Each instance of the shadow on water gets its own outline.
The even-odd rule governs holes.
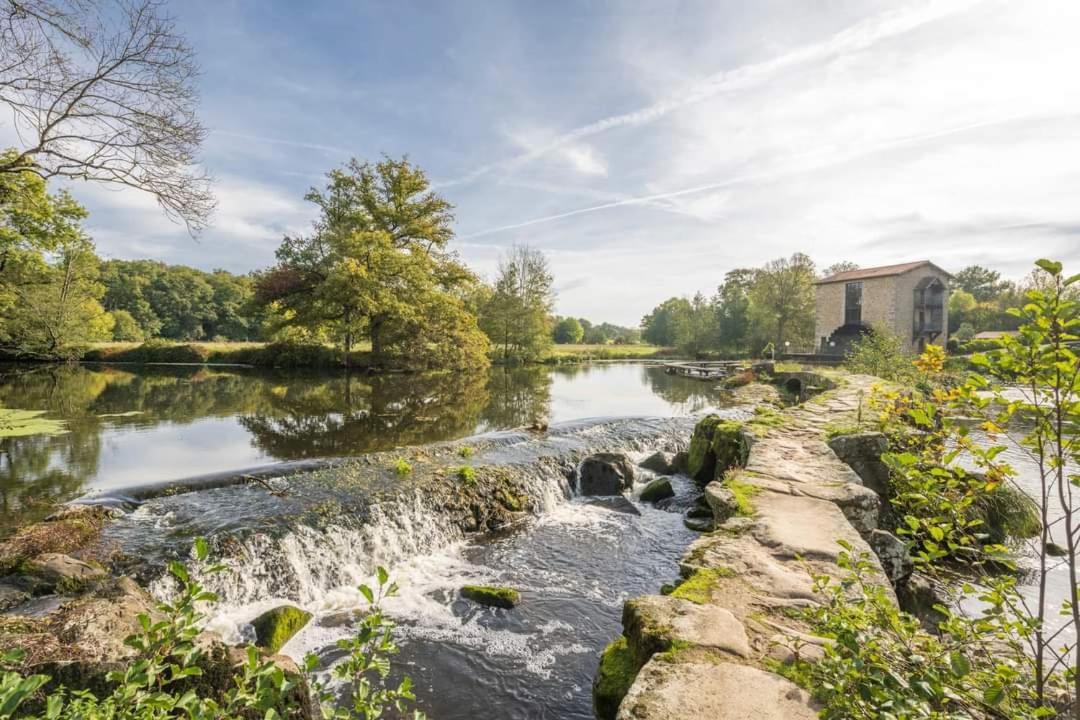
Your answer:
[[[238,368],[159,366],[8,366],[0,371],[0,406],[44,411],[68,424],[66,434],[5,439],[0,446],[0,537],[25,521],[41,518],[55,505],[91,489],[111,489],[286,460],[352,455],[463,437],[471,434],[524,426],[541,417],[553,421],[598,416],[687,414],[716,403],[719,393],[711,384],[664,375],[660,367],[628,364],[583,366],[501,368],[469,373],[370,376],[357,374],[258,371]]]

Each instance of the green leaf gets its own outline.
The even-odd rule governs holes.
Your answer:
[[[967,675],[971,672],[971,666],[969,661],[962,653],[954,651],[950,655],[950,665],[953,672],[957,677],[963,677]]]
[[[1046,259],[1038,259],[1035,264],[1041,269],[1054,276],[1059,276],[1063,270],[1063,266],[1061,262],[1053,261]]]
[[[194,542],[194,554],[197,560],[201,562],[205,561],[209,554],[209,549],[207,541],[204,537],[197,537]]]

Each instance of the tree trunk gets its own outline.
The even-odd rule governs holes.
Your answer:
[[[370,332],[372,348],[372,354],[373,364],[379,366],[383,365],[385,317],[380,315],[376,315],[371,318],[370,325]]]

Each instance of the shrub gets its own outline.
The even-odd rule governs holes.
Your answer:
[[[467,485],[475,485],[477,481],[477,475],[475,470],[472,466],[463,465],[458,468],[456,472],[458,479]]]
[[[912,364],[913,357],[907,352],[901,339],[886,329],[876,328],[862,336],[853,343],[847,357],[847,367],[851,372],[872,375],[888,380],[903,382],[912,380],[915,374]]]

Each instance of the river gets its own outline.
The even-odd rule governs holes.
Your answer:
[[[223,601],[212,613],[208,626],[234,642],[249,636],[251,619],[262,610],[288,600],[313,612],[316,618],[283,649],[296,659],[315,651],[328,668],[338,656],[333,643],[350,631],[335,619],[361,603],[355,587],[380,564],[387,565],[402,591],[385,606],[398,625],[402,651],[394,665],[414,677],[419,707],[434,718],[591,718],[591,682],[600,650],[619,634],[622,603],[629,597],[654,591],[678,574],[677,560],[696,534],[685,528],[678,507],[665,511],[636,501],[617,509],[565,494],[565,478],[536,473],[531,497],[545,497],[543,511],[499,534],[467,537],[445,524],[423,499],[363,517],[326,473],[293,480],[289,499],[274,498],[257,487],[242,485],[153,498],[109,526],[104,540],[141,564],[157,567],[186,548],[195,535],[234,539],[241,549],[229,562],[231,571],[207,579]],[[0,376],[0,405],[44,411],[67,422],[67,434],[8,439],[0,475],[5,527],[43,515],[53,503],[89,492],[122,494],[125,487],[283,460],[356,455],[477,435],[505,438],[497,450],[503,462],[529,457],[538,441],[498,433],[545,418],[558,448],[612,438],[689,437],[694,414],[713,408],[736,417],[747,409],[730,407],[716,384],[669,376],[655,365],[612,363],[570,367],[496,368],[480,374],[416,376],[272,373],[233,368],[131,367],[67,367],[13,368]],[[522,603],[511,611],[480,607],[457,597],[459,586],[477,581],[510,585],[522,591]],[[640,458],[653,448],[647,440],[624,447]],[[694,491],[689,481],[675,479],[676,492],[688,499]],[[152,590],[166,596],[168,587],[154,580]],[[653,476],[642,470],[637,489]]]

